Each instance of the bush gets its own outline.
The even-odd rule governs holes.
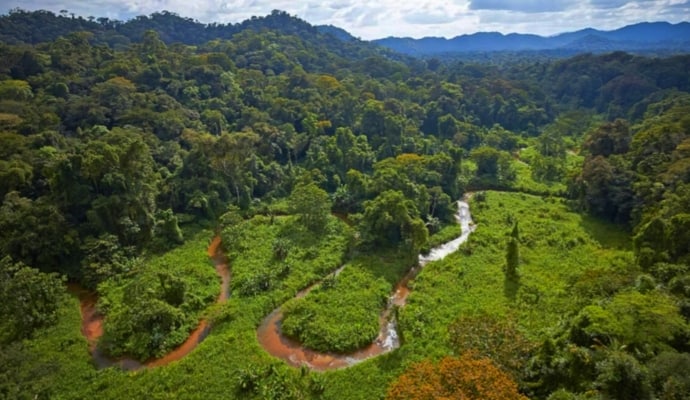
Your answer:
[[[282,325],[282,329],[285,334],[298,340],[305,346],[314,350],[346,353],[368,345],[376,338],[379,332],[379,314],[386,302],[390,287],[386,282],[349,264],[337,277],[325,280],[326,285],[322,285],[303,298],[291,300],[283,306],[284,315]]]

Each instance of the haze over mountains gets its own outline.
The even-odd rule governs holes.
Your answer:
[[[566,50],[595,52],[619,50],[628,51],[644,51],[665,50],[690,51],[690,23],[686,22],[675,24],[664,22],[631,24],[613,31],[602,31],[590,28],[549,37],[527,34],[518,34],[514,33],[506,35],[496,32],[482,32],[454,37],[450,39],[431,37],[418,39],[389,37],[373,42],[405,54],[419,56],[482,51],[527,51]]]
[[[15,10],[0,17],[0,42],[11,43],[37,43],[54,40],[59,36],[78,31],[94,32],[95,40],[117,46],[139,41],[146,30],[152,29],[158,32],[162,40],[168,43],[178,42],[195,45],[215,39],[228,39],[244,29],[269,29],[285,33],[312,36],[315,41],[331,36],[330,40],[365,42],[353,36],[344,29],[329,25],[314,26],[301,19],[281,11],[276,11],[264,17],[254,17],[238,24],[206,24],[165,11],[124,21],[117,21],[106,18],[88,19],[56,15],[48,11],[32,11]],[[690,52],[690,23],[645,22],[610,31],[602,31],[590,28],[547,37],[530,34],[483,32],[459,36],[449,39],[438,37],[426,37],[421,39],[389,37],[368,42],[411,56],[447,56],[486,52],[514,52],[533,51],[569,54],[587,52],[627,51],[632,52]]]

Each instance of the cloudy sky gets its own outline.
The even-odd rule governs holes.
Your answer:
[[[254,15],[263,16],[275,9],[284,10],[313,24],[331,24],[345,29],[361,39],[374,39],[389,36],[407,36],[411,37],[438,36],[450,37],[480,31],[518,32],[548,35],[590,27],[607,30],[642,21],[668,21],[673,23],[690,20],[690,0],[320,0],[96,0],[0,0],[0,12],[6,13],[15,6],[26,10],[44,9],[57,13],[63,9],[78,15],[113,18],[123,20],[157,11],[166,10],[204,22],[239,22]]]

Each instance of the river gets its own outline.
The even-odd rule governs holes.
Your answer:
[[[304,347],[298,342],[283,335],[280,328],[283,314],[280,307],[276,309],[265,318],[257,330],[257,338],[264,349],[273,356],[282,359],[291,365],[297,367],[305,366],[311,369],[321,371],[347,367],[398,348],[400,344],[396,321],[391,314],[395,307],[403,307],[410,293],[409,284],[427,263],[441,259],[454,252],[466,241],[475,228],[470,213],[469,204],[465,201],[458,201],[458,211],[455,217],[461,228],[461,234],[458,238],[434,248],[426,255],[420,255],[418,265],[412,268],[397,285],[380,317],[380,330],[377,339],[365,348],[346,354],[318,352]],[[97,346],[98,340],[103,335],[103,316],[97,312],[97,295],[71,283],[69,290],[79,296],[82,321],[81,331],[89,343],[89,350],[97,367],[102,368],[117,366],[125,370],[136,370],[166,365],[184,357],[196,348],[208,334],[211,328],[207,320],[203,319],[183,344],[160,359],[153,359],[142,363],[131,358],[124,357],[116,359],[110,358],[103,354]],[[220,292],[217,302],[222,303],[228,299],[231,274],[226,258],[220,246],[221,240],[220,236],[215,236],[207,250],[208,256],[213,260],[216,271],[221,279]],[[319,282],[296,293],[296,297],[306,296]],[[345,266],[341,266],[330,275],[337,275]]]
[[[427,263],[441,259],[454,252],[466,241],[475,228],[470,213],[469,204],[465,201],[458,201],[458,211],[455,217],[457,221],[461,226],[461,234],[458,238],[434,248],[426,255],[420,255],[418,265],[410,270],[396,286],[394,292],[389,299],[388,305],[380,315],[380,330],[377,339],[367,347],[348,354],[318,352],[304,347],[300,343],[285,336],[281,331],[281,323],[283,315],[280,307],[276,309],[264,319],[257,331],[257,338],[264,349],[273,356],[279,358],[296,367],[306,366],[311,369],[320,371],[343,368],[382,354],[392,351],[400,346],[400,342],[395,319],[391,316],[394,306],[403,307],[411,290],[408,285]],[[296,297],[304,296],[321,282],[317,283],[299,292]],[[341,267],[332,274],[338,273],[345,267]]]
[[[87,340],[94,363],[98,368],[104,368],[116,366],[124,370],[136,370],[166,365],[184,357],[192,351],[203,341],[210,331],[211,327],[207,320],[202,319],[198,325],[190,334],[184,343],[161,358],[149,360],[143,363],[129,357],[111,358],[102,353],[98,346],[98,339],[103,335],[103,316],[97,310],[97,295],[74,284],[69,284],[69,290],[77,295],[80,301],[80,308],[82,320],[81,332]],[[223,303],[229,298],[229,286],[231,274],[226,258],[220,246],[222,238],[218,235],[213,238],[207,250],[207,254],[213,261],[217,274],[221,278],[220,293],[216,302]]]

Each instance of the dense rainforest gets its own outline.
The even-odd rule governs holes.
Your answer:
[[[353,38],[333,27],[316,27],[280,11],[235,25],[201,24],[165,11],[126,22],[13,10],[0,21],[0,399],[96,398],[425,399],[433,398],[510,399],[690,399],[690,142],[690,54],[653,58],[618,52],[558,59],[503,56],[489,63],[409,58]],[[260,336],[262,320],[280,310],[282,334],[310,351],[347,356],[377,340],[382,310],[397,329],[397,348],[328,372],[268,355]],[[408,283],[404,278],[422,255],[460,235],[456,213],[472,211],[473,232],[457,251],[426,264]],[[202,320],[201,343],[183,357],[165,365],[156,363],[188,340]],[[90,337],[84,323],[87,298],[102,321],[100,336]],[[410,293],[405,305],[387,305],[402,279]],[[458,208],[457,200],[464,198],[470,209]]]

